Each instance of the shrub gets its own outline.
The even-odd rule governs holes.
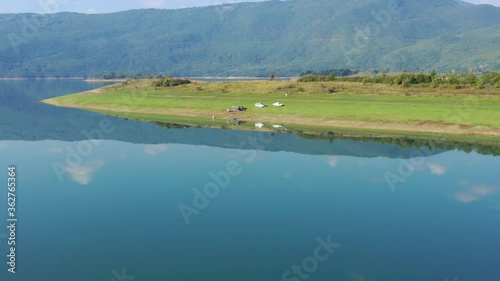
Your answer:
[[[400,85],[404,87],[410,87],[416,85],[426,87],[434,87],[432,88],[442,87],[458,89],[469,87],[482,88],[500,88],[500,72],[488,72],[478,77],[473,73],[464,74],[452,72],[447,74],[437,75],[434,70],[431,74],[419,73],[401,73],[393,76],[389,76],[385,74],[371,77],[364,77],[360,76],[354,77],[343,77],[312,75],[306,75],[297,80],[300,82],[326,82],[332,79],[336,81],[355,82],[360,82],[364,84],[374,83],[381,84]]]
[[[191,81],[187,79],[174,78],[170,77],[164,77],[153,82],[153,86],[156,87],[175,87],[180,85],[189,84],[191,83]]]

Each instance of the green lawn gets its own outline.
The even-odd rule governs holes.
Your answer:
[[[493,138],[500,138],[500,91],[496,89],[486,89],[482,90],[464,89],[403,88],[398,86],[341,82],[302,83],[283,81],[262,81],[211,83],[200,82],[169,88],[151,88],[152,80],[141,80],[116,85],[93,91],[51,99],[44,102],[60,106],[80,108],[122,117],[146,120],[219,127],[225,125],[226,121],[236,117],[249,123],[242,128],[252,129],[254,122],[264,122],[268,124],[282,124],[288,127],[335,129],[354,129],[387,132],[424,133],[461,136],[466,135]],[[226,109],[234,105],[241,105],[249,108],[246,112],[227,114]],[[263,102],[270,107],[261,109],[254,106],[255,102]],[[286,107],[273,107],[272,103],[278,101],[284,103]]]

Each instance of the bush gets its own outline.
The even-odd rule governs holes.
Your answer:
[[[317,77],[319,76],[308,75],[306,75],[298,79],[298,82],[314,82],[319,81]]]
[[[437,75],[434,71],[430,74],[420,73],[401,73],[393,76],[389,76],[385,74],[371,77],[364,77],[360,76],[354,77],[342,77],[315,75],[306,75],[297,80],[300,82],[323,82],[335,80],[335,81],[356,82],[361,82],[364,84],[374,83],[381,84],[400,85],[404,87],[418,86],[431,87],[435,88],[439,87],[443,87],[456,89],[460,89],[469,87],[473,87],[481,89],[489,87],[492,88],[500,88],[500,72],[489,72],[484,74],[478,78],[474,73],[463,74],[459,73],[452,73]]]
[[[175,87],[181,85],[190,84],[191,82],[190,80],[186,79],[175,78],[169,77],[164,77],[153,82],[153,86],[156,87]]]

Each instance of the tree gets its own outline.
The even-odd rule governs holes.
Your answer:
[[[431,74],[430,74],[433,79],[437,76],[437,74],[435,70],[436,69],[432,69]]]
[[[328,77],[328,81],[334,81],[335,79],[335,74],[332,72],[331,71]]]
[[[476,84],[477,80],[477,78],[475,74],[471,72],[465,77],[465,83],[470,86],[474,86]]]
[[[273,72],[270,76],[270,79],[271,81],[275,79],[275,75]]]

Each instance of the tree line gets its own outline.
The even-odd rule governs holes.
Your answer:
[[[300,73],[301,78],[303,76],[309,75],[316,76],[320,75],[321,76],[328,76],[333,73],[334,76],[349,76],[354,75],[359,73],[359,70],[353,69],[329,69],[325,70],[315,71],[310,70]]]
[[[395,75],[388,75],[384,74],[371,77],[363,76],[337,77],[332,73],[329,75],[306,75],[301,77],[298,81],[301,82],[317,82],[334,81],[357,82],[361,82],[365,84],[373,83],[380,84],[399,85],[405,87],[417,86],[426,87],[445,87],[458,89],[465,88],[476,88],[480,89],[487,88],[500,88],[500,72],[489,72],[479,75],[472,73],[461,73],[455,72],[438,75],[434,70],[430,73],[412,73],[406,72]]]
[[[391,144],[403,149],[410,148],[428,148],[430,151],[441,150],[449,151],[454,150],[459,150],[468,153],[475,152],[484,155],[500,156],[500,145],[476,142],[446,140],[431,138],[392,137],[381,137],[365,136],[361,135],[357,136],[346,136],[342,133],[333,132],[331,131],[318,134],[314,133],[305,133],[302,131],[296,131],[297,135],[305,139],[324,139],[332,143],[336,140],[352,140],[364,142],[376,142],[382,144]],[[290,130],[289,133],[293,133]]]

